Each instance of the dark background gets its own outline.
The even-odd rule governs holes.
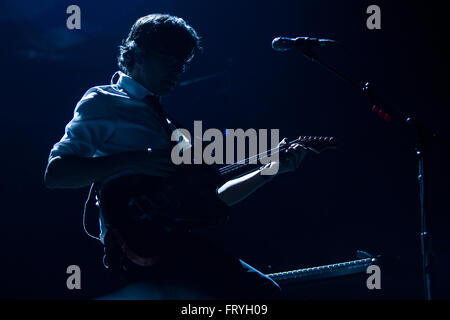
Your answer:
[[[213,75],[210,79],[179,88],[164,101],[169,111],[186,124],[202,119],[204,128],[279,128],[282,136],[314,135],[335,136],[339,142],[338,150],[308,157],[297,172],[279,177],[233,209],[231,223],[222,230],[215,230],[210,236],[265,273],[353,260],[357,249],[383,256],[381,290],[368,291],[365,283],[367,274],[285,289],[291,299],[423,299],[420,252],[417,171],[413,132],[394,122],[387,124],[370,111],[368,101],[346,83],[299,55],[275,52],[271,48],[272,38],[279,36],[310,36],[339,40],[351,53],[351,57],[339,48],[320,48],[321,57],[359,82],[372,81],[383,99],[404,112],[415,116],[426,126],[450,138],[448,120],[448,90],[449,80],[447,11],[441,1],[414,4],[410,1],[181,1],[38,1],[5,1],[0,5],[2,115],[0,119],[2,158],[0,257],[0,299],[85,299],[103,295],[113,288],[102,265],[102,246],[82,230],[82,209],[88,190],[47,190],[42,183],[50,147],[62,137],[65,124],[70,120],[76,103],[89,87],[108,83],[116,69],[117,47],[137,17],[156,12],[170,13],[184,18],[202,35],[204,52],[196,57],[184,80]],[[433,238],[434,298],[448,299],[450,284],[449,211],[448,207],[449,149],[434,142],[428,149],[425,167],[430,225]],[[72,264],[80,265],[82,272],[82,289],[71,291],[66,288],[66,267]],[[73,3],[81,7],[81,30],[68,30],[66,8]],[[371,3],[381,7],[381,30],[368,30],[366,9]],[[88,214],[88,228],[94,234],[97,228],[95,210]]]

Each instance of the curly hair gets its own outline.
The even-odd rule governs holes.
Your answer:
[[[136,61],[137,54],[144,57],[149,53],[153,51],[173,56],[179,59],[190,60],[197,51],[201,50],[200,43],[200,38],[195,30],[190,26],[181,18],[167,14],[151,14],[140,18],[134,23],[126,39],[124,39],[119,47],[118,64],[120,70],[126,74],[130,74]]]

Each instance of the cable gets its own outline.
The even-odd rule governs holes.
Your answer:
[[[101,241],[102,240],[98,237],[96,237],[91,234],[87,231],[85,217],[86,219],[86,212],[87,206],[91,198],[93,187],[94,189],[94,183],[92,183],[89,191],[88,196],[84,205],[83,218],[83,228],[86,234],[90,237],[97,240]]]

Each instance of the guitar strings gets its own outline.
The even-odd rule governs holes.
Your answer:
[[[263,159],[270,157],[267,155],[268,151],[266,153],[265,151],[265,155],[261,156],[259,154],[239,161],[235,163],[228,165],[218,170],[222,174],[226,174],[230,172],[234,171],[248,164],[256,157],[255,164],[258,159],[258,156],[260,160]],[[286,148],[278,147],[280,148],[274,148],[270,150],[269,151],[276,153],[282,151]],[[273,151],[277,149],[280,151]]]
[[[287,144],[280,147],[276,147],[264,152],[264,155],[258,154],[245,159],[239,161],[233,164],[228,165],[218,170],[222,174],[226,174],[236,170],[248,164],[253,160],[256,158],[255,163],[258,159],[264,159],[269,157],[268,155],[268,151],[270,151],[272,156],[272,153],[278,153],[283,151],[287,148],[294,143],[299,142],[300,142],[300,138],[292,141]],[[303,145],[300,146],[305,149],[307,148]]]
[[[248,164],[252,160],[256,157],[257,158],[263,159],[268,157],[268,151],[266,151],[264,156],[260,156],[260,154],[255,155],[246,159],[242,160],[219,169],[220,174],[226,174],[236,170]],[[280,151],[274,151],[277,152],[283,151],[291,145],[295,143],[300,143],[300,146],[305,150],[311,149],[299,142],[317,141],[317,139],[322,140],[322,137],[325,141],[329,140],[331,142],[334,138],[312,136],[306,137],[301,137],[290,142],[280,147],[276,147],[270,150],[271,152],[278,149]]]

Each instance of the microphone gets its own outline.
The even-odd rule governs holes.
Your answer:
[[[293,50],[300,50],[302,51],[321,46],[323,47],[337,44],[337,42],[333,40],[329,39],[323,39],[307,37],[287,38],[289,37],[278,37],[272,40],[272,47],[274,50],[283,52]]]

